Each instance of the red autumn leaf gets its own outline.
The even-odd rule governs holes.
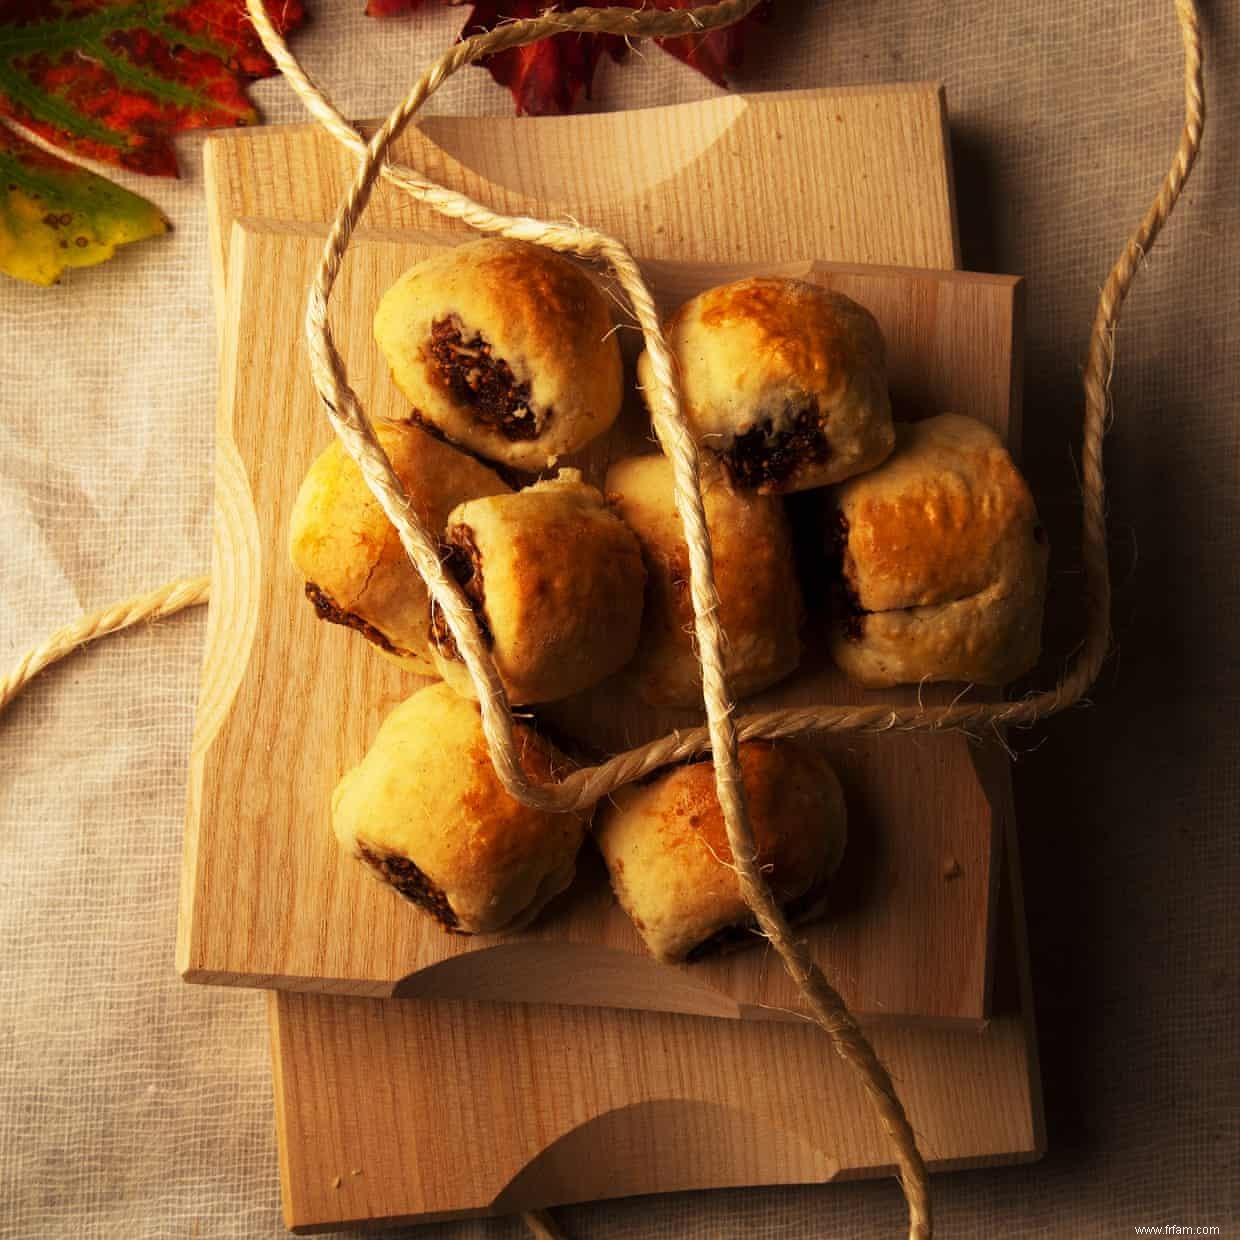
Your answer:
[[[739,22],[721,29],[657,41],[663,49],[697,70],[719,86],[728,86],[728,75],[739,68],[742,60],[745,37],[755,22],[764,22],[770,19],[772,0],[764,0],[756,9]],[[645,0],[660,10],[694,8],[702,0]]]
[[[57,146],[84,157],[155,175],[177,175],[170,135],[186,129],[254,123],[258,116],[245,94],[245,83],[275,71],[244,11],[243,0],[0,0],[0,112]],[[286,32],[303,19],[302,0],[266,0],[274,23]]]
[[[509,88],[515,100],[517,112],[537,115],[569,112],[583,92],[588,99],[597,64],[606,52],[619,62],[628,51],[622,39],[611,36],[566,33],[530,45],[501,52],[480,62],[500,84]],[[728,74],[740,66],[745,37],[754,22],[768,19],[772,0],[765,0],[741,22],[720,30],[657,41],[661,47],[720,85],[726,86]],[[464,28],[462,38],[494,27],[502,21],[540,16],[549,6],[548,0],[479,0]],[[366,11],[372,15],[386,15],[418,9],[426,0],[369,0]],[[703,0],[616,0],[629,7],[694,8]],[[565,11],[588,6],[589,0],[563,0],[557,7]]]
[[[605,51],[619,61],[625,50],[623,41],[614,37],[568,32],[526,46],[510,49],[488,57],[479,63],[489,70],[495,80],[512,92],[518,114],[543,115],[570,111],[583,91],[588,99],[595,70]],[[484,0],[473,5],[473,12],[462,33],[466,37],[495,27],[501,20],[537,17],[548,7],[546,0]],[[586,7],[584,3],[568,3],[558,6],[562,9]]]

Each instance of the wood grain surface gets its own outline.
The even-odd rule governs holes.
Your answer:
[[[589,1164],[616,1168],[612,1192],[643,1193],[682,1187],[793,1181],[888,1172],[886,1151],[851,1082],[836,1079],[825,1044],[795,1027],[701,1020],[649,1012],[351,999],[276,991],[269,996],[285,1218],[300,1231],[328,1228],[352,1220],[415,1219],[543,1205],[596,1194],[577,1179]],[[761,151],[777,175],[748,182],[767,222],[741,251],[757,261],[782,262],[810,253],[846,261],[864,258],[927,267],[954,267],[956,248],[941,92],[933,86],[718,100],[673,110],[547,122],[442,120],[407,138],[404,156],[510,208],[536,206],[535,193],[587,217],[570,195],[574,169],[555,153],[520,169],[528,193],[506,189],[496,179],[514,144],[553,124],[592,150],[590,139],[627,142],[634,129],[664,129],[668,111],[684,112],[675,132],[718,130],[720,117],[792,116],[822,144],[815,186],[797,198],[783,190],[790,175],[801,175],[779,147]],[[1036,1158],[1043,1140],[1018,871],[1005,866],[993,1018],[982,1033],[884,1029],[876,1036],[912,1098],[914,1121],[935,1167]],[[312,127],[224,135],[208,143],[207,167],[218,306],[225,302],[224,255],[236,216],[324,221],[334,205],[348,162]],[[696,228],[687,239],[671,236],[658,216],[633,209],[622,192],[594,205],[593,222],[620,228],[643,254],[719,260],[719,254],[689,250],[703,230],[718,239],[729,236],[734,204],[719,193],[695,192]],[[474,1116],[498,1147],[476,1177],[438,1132],[445,1114]],[[780,1138],[778,1161],[760,1154],[746,1120],[772,1114],[761,1097],[770,1090],[783,1101],[783,1131],[792,1135],[821,1120],[817,1139]],[[1007,761],[996,747],[973,754],[1003,835],[1013,831]],[[389,201],[370,221],[428,228],[434,216]],[[515,1050],[522,1062],[524,1089],[514,1091],[490,1079]],[[594,1040],[620,1038],[623,1053],[594,1059]],[[732,1082],[743,1069],[753,1079],[747,1102],[738,1106]],[[745,125],[743,153],[762,149],[761,123]],[[688,1093],[685,1060],[696,1048],[695,1093]],[[186,877],[195,873],[194,836],[187,835]],[[428,1123],[419,1118],[427,1097],[441,1104]],[[798,251],[783,245],[800,228],[809,235]],[[579,1057],[562,1053],[568,1044],[586,1048]]]

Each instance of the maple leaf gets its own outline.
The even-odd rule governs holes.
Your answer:
[[[170,134],[187,129],[252,123],[258,116],[243,91],[245,82],[275,71],[238,0],[0,0],[0,112],[61,149],[92,159],[155,175],[177,175]],[[300,0],[267,0],[270,13],[282,32],[291,29],[304,16]]]
[[[482,59],[479,64],[489,70],[495,81],[509,89],[514,97],[518,114],[544,115],[570,112],[583,91],[588,99],[598,61],[608,52],[618,61],[626,50],[622,39],[611,36],[567,32],[525,46],[509,49]],[[484,0],[474,4],[471,16],[462,32],[462,38],[494,28],[500,21],[538,16],[549,7],[545,0]],[[560,3],[560,10],[587,7],[582,3]]]
[[[599,60],[607,53],[620,62],[628,50],[623,40],[614,36],[567,33],[481,59],[497,82],[512,91],[518,113],[539,115],[569,112],[583,92],[587,99]],[[724,29],[655,41],[665,50],[722,86],[726,86],[728,75],[740,65],[745,35],[754,22],[768,19],[772,0],[766,0],[740,22]],[[547,0],[478,0],[465,26],[461,37],[492,29],[502,21],[540,16],[550,6]],[[382,16],[417,10],[426,0],[368,0],[367,14]],[[666,10],[696,7],[703,0],[616,0],[617,4],[632,8],[653,7]],[[588,6],[592,0],[562,0],[556,7],[564,11]]]
[[[88,171],[50,156],[3,124],[6,116],[47,142],[75,155],[155,175],[177,175],[172,134],[194,128],[252,123],[258,118],[243,89],[248,81],[275,72],[239,0],[0,0],[0,270],[38,284],[53,283],[65,267],[90,265],[110,258],[115,246],[166,231],[167,223],[153,204]],[[287,32],[304,17],[301,0],[266,0],[276,26]]]
[[[167,231],[167,221],[153,204],[86,169],[51,156],[0,124],[0,271],[35,284],[53,285],[65,268],[95,265],[111,257],[115,247]]]
[[[742,20],[729,26],[700,34],[693,34],[656,41],[663,49],[700,72],[720,87],[728,85],[728,76],[740,67],[746,35],[755,23],[769,21],[772,9],[772,0],[764,0]],[[647,4],[663,10],[693,8],[701,0],[646,0]]]

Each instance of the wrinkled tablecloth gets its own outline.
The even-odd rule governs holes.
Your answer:
[[[1214,0],[1206,4],[1209,121],[1203,158],[1180,209],[1137,284],[1119,331],[1114,430],[1108,442],[1117,653],[1088,708],[1017,738],[1017,782],[1051,1151],[1038,1166],[945,1175],[935,1182],[944,1236],[1121,1236],[1142,1225],[1218,1226],[1223,1236],[1239,1231],[1240,756],[1234,743],[1240,704],[1240,330],[1240,5]],[[172,967],[184,788],[204,623],[202,612],[101,643],[45,676],[0,723],[0,1237],[260,1237],[281,1235],[264,999],[256,993],[183,986]],[[947,83],[965,266],[1027,276],[1026,458],[1056,545],[1053,582],[1060,599],[1075,598],[1073,463],[1081,407],[1077,376],[1099,284],[1166,167],[1182,118],[1180,51],[1170,0],[1040,5],[878,0],[780,1],[776,21],[752,43],[742,85],[758,89],[930,79]],[[6,662],[77,613],[208,565],[215,351],[200,167],[200,138],[180,140],[181,182],[127,181],[162,205],[176,229],[50,291],[0,281],[0,657]],[[577,1238],[888,1236],[899,1234],[902,1204],[892,1183],[731,1192],[608,1203],[561,1212]],[[436,8],[382,25],[361,16],[361,3],[318,0],[297,49],[348,115],[381,115],[456,30],[462,12]],[[603,64],[590,107],[606,110],[708,96],[711,84],[651,49],[625,67]],[[468,70],[431,102],[438,112],[507,113],[510,100],[481,70]],[[297,100],[278,79],[253,92],[271,122],[302,119]],[[524,1236],[519,1223],[504,1220],[427,1228],[446,1238]],[[1070,604],[1050,629],[1051,669],[1071,651],[1076,613]]]

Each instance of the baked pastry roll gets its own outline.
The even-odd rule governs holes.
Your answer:
[[[706,516],[714,552],[715,579],[720,599],[719,616],[727,636],[725,667],[733,693],[740,699],[760,691],[794,671],[800,661],[803,606],[794,563],[791,536],[781,498],[734,490],[720,470],[704,484]],[[643,698],[652,705],[686,707],[701,703],[701,673],[693,636],[694,617],[689,590],[688,552],[674,500],[672,465],[662,454],[620,460],[608,471],[605,488],[610,502],[639,539],[648,575],[641,637],[635,661],[636,678]]]
[[[341,846],[364,863],[374,874],[449,930],[466,935],[518,930],[531,922],[551,899],[570,885],[588,820],[583,813],[549,813],[526,807],[508,795],[493,771],[476,704],[463,700],[442,684],[432,684],[416,693],[388,714],[363,760],[341,779],[332,797],[332,824]],[[556,750],[527,726],[517,724],[523,764],[533,778],[547,781],[566,763]]]
[[[509,698],[515,705],[553,701],[590,687],[630,661],[640,632],[645,572],[637,539],[624,523],[608,509],[600,492],[582,482],[577,470],[561,470],[558,476],[513,494],[494,496],[462,504],[450,514],[445,534],[445,561],[474,607]],[[433,607],[430,628],[436,666],[446,682],[464,696],[474,696],[473,686],[439,608]]]
[[[885,367],[885,344],[877,322],[865,309],[847,297],[803,281],[756,277],[705,291],[679,309],[666,327],[668,342],[679,366],[684,411],[700,442],[721,460],[735,486],[770,494],[787,493],[835,483],[878,464],[890,453],[894,440]],[[638,364],[639,382],[648,390],[652,382],[648,356],[643,353]]]
[[[998,686],[1031,669],[1039,654],[1048,549],[1029,489],[997,434],[981,422],[960,415],[946,414],[897,427],[897,449],[881,467],[842,485],[836,494],[830,553],[839,570],[839,601],[833,637],[834,660],[853,679],[871,688],[926,681],[963,681]]]
[[[427,633],[429,602],[426,589],[400,543],[397,533],[366,485],[360,470],[337,440],[314,461],[297,495],[290,522],[290,554],[295,567],[306,580],[306,593],[321,618],[352,627],[385,652],[417,672],[434,674]],[[504,492],[510,489],[492,470],[413,425],[378,425],[375,432],[423,523],[438,536],[451,510],[464,500]]]
[[[599,807],[596,834],[617,898],[655,957],[663,961],[693,960],[714,949],[752,942],[753,918],[740,893],[715,788],[713,764],[708,761],[674,768],[647,782],[625,786]],[[740,767],[760,864],[779,902],[792,922],[805,922],[825,912],[827,885],[842,859],[847,833],[845,801],[831,764],[816,750],[798,741],[750,741],[740,745]]]
[[[607,299],[581,267],[542,247],[499,239],[485,239],[451,248],[411,267],[383,296],[374,319],[374,334],[398,387],[414,406],[414,416],[434,424],[444,435],[491,460],[534,473],[553,463],[558,455],[575,451],[612,425],[623,400],[620,352]]]

